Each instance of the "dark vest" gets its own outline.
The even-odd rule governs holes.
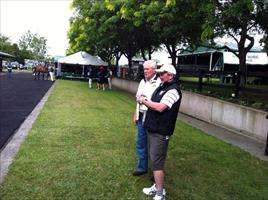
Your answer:
[[[180,99],[176,102],[173,105],[170,109],[167,109],[162,112],[158,112],[150,109],[148,109],[144,125],[145,127],[149,132],[156,133],[163,135],[172,135],[174,131],[176,121],[178,112],[180,105],[182,96],[178,84],[174,81],[172,82],[166,82],[161,86],[158,87],[153,94],[151,100],[154,102],[160,102],[162,98],[166,93],[168,91],[172,89],[176,89],[180,95]]]

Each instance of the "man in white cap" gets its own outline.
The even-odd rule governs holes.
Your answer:
[[[161,84],[155,91],[152,95],[151,100],[145,97],[141,97],[137,98],[137,102],[148,107],[148,109],[144,125],[146,129],[148,135],[149,147],[149,153],[151,161],[154,176],[155,184],[149,188],[144,188],[143,191],[146,195],[154,195],[154,200],[165,200],[166,194],[164,187],[164,165],[166,157],[168,147],[168,143],[170,138],[174,131],[178,111],[180,106],[181,98],[181,93],[178,85],[175,79],[176,74],[176,70],[173,65],[164,65],[159,69],[155,71],[159,74],[161,80]]]

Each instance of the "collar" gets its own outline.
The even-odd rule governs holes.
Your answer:
[[[147,83],[145,82],[155,83],[158,77],[158,75],[156,73],[149,81],[144,78],[144,82]]]

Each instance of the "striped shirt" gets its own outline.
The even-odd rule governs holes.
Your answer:
[[[173,106],[172,105],[180,99],[180,96],[177,90],[176,89],[172,89],[168,91],[167,91],[165,95],[162,98],[160,102],[161,103],[165,104],[169,109]]]

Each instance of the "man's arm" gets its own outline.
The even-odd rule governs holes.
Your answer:
[[[143,104],[149,108],[158,112],[162,112],[166,110],[169,107],[163,103],[154,102],[144,97],[139,97],[141,98],[137,99],[138,102],[142,104]]]
[[[137,102],[136,107],[136,109],[133,116],[133,121],[134,125],[137,125],[139,118],[139,105]]]
[[[136,101],[141,104],[143,104],[149,108],[158,112],[162,112],[166,110],[167,109],[171,108],[173,104],[179,100],[180,96],[177,90],[175,89],[171,89],[173,90],[169,90],[162,98],[160,102],[154,102],[150,100],[145,97],[137,97]]]
[[[139,103],[137,103],[135,111],[133,117],[133,121],[134,125],[138,125],[137,124],[139,117],[139,107],[140,107]],[[138,98],[142,92],[143,82],[143,80],[141,80],[139,84],[138,89],[136,94],[136,98]]]

